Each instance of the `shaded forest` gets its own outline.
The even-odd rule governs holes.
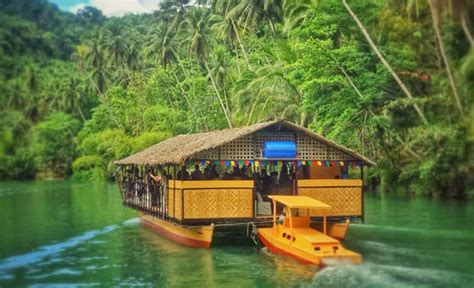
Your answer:
[[[472,150],[474,138],[473,90],[474,86],[474,5],[468,1],[417,0],[397,1],[330,0],[326,1],[246,0],[199,1],[193,6],[186,0],[164,0],[153,14],[106,18],[98,9],[87,7],[74,14],[62,11],[45,0],[0,0],[0,178],[13,179],[31,179],[37,177],[69,177],[88,180],[111,178],[114,171],[113,161],[143,149],[173,135],[242,126],[273,119],[285,119],[307,127],[376,161],[378,166],[366,175],[368,182],[385,191],[401,190],[412,194],[465,198],[474,191],[474,162]]]

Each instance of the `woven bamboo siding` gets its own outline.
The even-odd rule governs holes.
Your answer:
[[[195,181],[191,180],[181,181],[169,181],[168,216],[179,220],[202,219],[227,218],[249,218],[253,217],[253,180],[203,180]],[[184,207],[184,215],[183,212],[183,205]]]
[[[195,189],[185,190],[184,199],[184,219],[225,218],[248,218],[253,217],[253,193],[252,189],[234,188],[223,188],[221,189]]]
[[[300,180],[298,191],[298,195],[307,196],[323,202],[331,206],[327,213],[328,216],[362,216],[362,181],[358,180],[334,180]],[[321,211],[310,211],[311,215],[321,215]]]
[[[180,189],[169,188],[168,213],[168,217],[174,218],[180,220],[182,219],[182,202],[181,204],[183,191],[184,190]],[[176,201],[174,200],[176,195]]]

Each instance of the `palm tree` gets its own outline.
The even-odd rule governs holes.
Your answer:
[[[211,66],[211,74],[214,78],[217,85],[221,90],[224,96],[224,101],[228,115],[232,118],[231,107],[228,99],[226,83],[231,81],[230,72],[231,70],[229,66],[229,58],[224,47],[221,46],[215,49],[213,54],[214,56],[213,62]]]
[[[96,38],[88,52],[86,56],[86,59],[91,71],[89,78],[90,78],[93,85],[98,93],[103,93],[107,89],[108,83],[108,71],[107,73],[105,54],[102,47],[99,43],[100,40]]]
[[[243,25],[245,29],[251,29],[257,27],[260,22],[264,20],[268,21],[271,33],[275,37],[276,35],[275,22],[282,20],[282,0],[242,0],[234,7],[229,11],[229,15],[235,19],[238,19],[239,24]]]
[[[184,21],[180,27],[180,33],[184,38],[183,43],[187,45],[189,54],[194,56],[198,63],[206,69],[208,77],[210,78],[212,86],[215,92],[227,121],[229,127],[232,128],[232,122],[218,88],[214,78],[211,73],[208,63],[208,57],[210,49],[210,43],[212,40],[211,36],[213,32],[210,27],[212,24],[210,21],[210,10],[206,10],[201,8],[194,8],[186,13]]]
[[[456,85],[450,66],[445,50],[444,43],[441,33],[440,28],[440,14],[443,6],[450,6],[446,3],[441,3],[445,1],[440,1],[428,0],[429,5],[432,18],[433,26],[439,47],[440,51],[448,77],[453,96],[460,114],[464,119],[464,113],[463,108],[460,97],[459,97]]]
[[[102,39],[102,46],[105,51],[107,51],[108,55],[110,58],[109,60],[113,61],[115,67],[125,68],[128,56],[129,50],[128,39],[123,33],[123,28],[119,21],[113,21],[109,27],[105,29]]]
[[[234,47],[236,42],[239,44],[241,50],[249,70],[252,70],[246,51],[242,43],[240,36],[240,32],[236,24],[235,13],[230,13],[234,7],[239,3],[235,0],[228,0],[226,1],[213,1],[213,9],[217,14],[212,16],[213,20],[217,23],[213,26],[215,26],[216,30],[220,32],[222,36],[228,39],[228,40]]]
[[[286,67],[297,60],[297,56],[288,44],[288,42],[279,42],[274,45],[271,45],[272,49],[267,49],[264,46],[264,54],[260,55],[259,58],[269,58],[266,64],[262,66],[254,72],[247,73],[234,87],[234,95],[237,106],[237,110],[247,117],[244,121],[246,125],[259,121],[277,118],[284,118],[299,123],[303,126],[307,126],[308,120],[307,114],[300,108],[303,102],[303,92],[287,78],[287,74]]]
[[[316,5],[315,0],[299,0],[301,1],[284,0],[283,2],[284,26],[284,30],[289,33],[292,29],[292,28],[297,26],[301,26],[311,13],[311,8]]]
[[[155,25],[155,28],[151,30],[153,32],[149,35],[148,40],[145,44],[145,49],[144,51],[147,56],[153,57],[155,61],[165,68],[170,67],[176,61],[186,76],[186,71],[182,65],[177,50],[178,43],[170,26],[163,22],[159,25]],[[199,119],[195,111],[188,95],[184,89],[174,69],[170,69],[174,77],[177,84],[181,91],[192,114],[194,115],[195,119]],[[205,129],[208,130],[208,125],[204,122]],[[203,118],[201,114],[201,119]]]
[[[414,98],[411,93],[397,74],[392,67],[381,53],[378,48],[373,41],[369,34],[360,20],[347,3],[346,0],[342,0],[343,5],[348,12],[356,23],[369,44],[372,49],[382,63],[389,72],[406,96],[411,100],[413,100],[413,107],[423,123],[427,126],[428,122],[423,112],[418,105],[414,100]]]
[[[185,14],[190,1],[188,0],[166,0],[160,3],[160,12],[163,17],[159,17],[165,20],[164,22],[168,24],[171,31],[176,32],[179,28],[180,23],[182,23]]]
[[[443,61],[450,85],[453,97],[461,117],[464,117],[464,111],[458,91],[445,50],[444,41],[440,29],[441,17],[443,12],[455,15],[457,20],[461,26],[471,47],[474,47],[474,41],[467,24],[469,21],[467,12],[468,8],[468,3],[463,0],[427,0],[432,20],[433,29],[435,33],[437,42],[439,48],[439,52]],[[407,10],[415,9],[418,17],[420,7],[420,3],[417,1],[411,0],[407,2]]]

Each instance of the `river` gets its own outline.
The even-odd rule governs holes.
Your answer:
[[[358,266],[331,267],[318,271],[316,267],[301,265],[287,257],[273,255],[264,249],[258,250],[246,236],[234,238],[218,238],[209,250],[188,248],[169,241],[140,225],[135,211],[121,206],[117,187],[112,183],[76,183],[67,182],[0,182],[0,287],[30,286],[35,287],[98,286],[193,287],[416,287],[474,287],[474,201],[468,202],[446,201],[369,193],[365,196],[366,224],[351,225],[345,245],[363,255],[363,264]]]

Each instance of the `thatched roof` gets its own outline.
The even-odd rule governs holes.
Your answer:
[[[374,162],[352,150],[336,143],[308,129],[286,121],[280,120],[275,120],[238,128],[232,128],[202,133],[179,135],[168,139],[152,146],[142,151],[115,162],[114,163],[118,165],[136,164],[145,165],[170,164],[181,164],[198,153],[206,150],[216,148],[239,138],[253,133],[276,124],[278,124],[290,130],[304,134],[329,146],[335,149],[352,156],[356,159],[360,160],[365,164],[371,166],[375,166]]]

